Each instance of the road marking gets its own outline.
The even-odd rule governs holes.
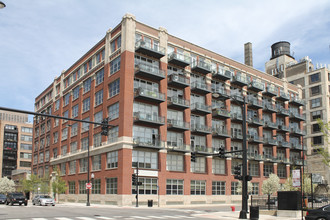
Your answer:
[[[151,219],[147,217],[137,216],[130,216],[131,218],[136,219],[136,218],[139,219]]]
[[[172,218],[177,219],[181,217],[171,216],[169,216],[165,215],[167,216],[163,216],[161,217],[168,218]]]
[[[73,220],[71,218],[61,217],[57,217],[54,219],[61,220]]]
[[[159,219],[163,219],[163,217],[159,216],[146,216],[153,219],[155,218]]]
[[[48,220],[45,218],[32,218],[32,220]]]
[[[113,218],[108,217],[104,217],[100,216],[95,218],[99,219],[112,220]]]
[[[175,215],[181,218],[195,218],[190,216],[177,215]]]
[[[88,220],[96,220],[94,218],[86,217],[76,217],[77,219]]]

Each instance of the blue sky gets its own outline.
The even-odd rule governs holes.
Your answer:
[[[235,0],[231,1],[219,0],[205,0],[201,1],[187,0],[124,0],[118,1],[102,0],[2,0],[8,6],[0,11],[0,74],[1,78],[0,95],[0,106],[33,111],[35,97],[43,91],[63,70],[68,68],[103,37],[108,29],[116,26],[121,20],[124,14],[129,12],[135,15],[137,20],[155,28],[162,26],[171,34],[240,62],[244,62],[244,43],[252,42],[253,50],[254,67],[260,70],[264,70],[264,64],[270,57],[270,46],[277,41],[289,41],[291,45],[291,50],[297,60],[308,55],[314,63],[330,64],[330,0],[279,0],[275,1],[253,0]]]

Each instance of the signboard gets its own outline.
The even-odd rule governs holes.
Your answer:
[[[292,183],[293,187],[299,187],[301,186],[300,181],[300,170],[292,170]]]
[[[86,183],[86,189],[92,189],[92,183]]]
[[[322,182],[322,176],[319,174],[312,174],[312,183],[319,184],[323,183]]]

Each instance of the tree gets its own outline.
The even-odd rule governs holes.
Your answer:
[[[58,195],[58,203],[59,201],[59,194],[63,193],[67,190],[67,186],[65,180],[62,179],[59,174],[59,170],[57,170],[56,173],[55,177],[52,183],[52,187],[53,193]]]
[[[20,182],[21,188],[20,190],[25,192],[31,192],[33,193],[38,192],[39,185],[41,182],[41,180],[37,175],[31,174],[29,179],[21,179]]]
[[[263,182],[262,189],[262,193],[269,196],[277,192],[280,187],[279,180],[280,180],[278,176],[275,174],[270,174],[268,179],[264,181]]]
[[[303,177],[303,193],[306,194],[311,194],[311,180],[310,175],[306,174],[304,174]],[[292,179],[291,175],[284,184],[283,187],[283,191],[296,191],[300,190],[300,187],[293,187]],[[313,190],[314,192],[317,185],[318,184],[313,184]]]
[[[242,193],[242,184],[241,180],[238,184],[236,191],[238,193]],[[253,189],[253,186],[251,182],[249,180],[248,183],[248,193],[252,193]]]
[[[325,123],[320,119],[317,120],[322,133],[324,134],[324,138],[327,143],[330,144],[329,138],[330,130],[330,122],[326,123]],[[322,161],[326,166],[330,166],[330,155],[327,149],[318,146],[316,149],[318,153],[318,154],[322,156]]]
[[[47,175],[42,178],[40,178],[39,189],[40,187],[40,193],[45,194],[49,194],[50,190],[50,182],[49,175]]]
[[[13,180],[10,180],[6,177],[2,177],[4,178],[0,178],[0,193],[2,194],[6,194],[12,192],[16,191],[15,190],[15,184]]]

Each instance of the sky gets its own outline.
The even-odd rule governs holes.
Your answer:
[[[253,44],[253,60],[254,68],[264,71],[265,62],[269,60],[271,55],[271,45],[279,41],[287,41],[291,43],[291,53],[298,60],[308,55],[314,63],[330,64],[330,0],[234,0],[230,1],[219,0],[118,0],[1,0],[7,6],[0,11],[0,106],[2,107],[33,111],[35,98],[54,81],[54,78],[60,75],[62,71],[68,68],[100,40],[105,36],[107,30],[114,27],[121,22],[122,17],[127,13],[134,14],[137,20],[155,28],[163,27],[167,29],[168,33],[242,63],[244,63],[244,45],[247,41]]]

